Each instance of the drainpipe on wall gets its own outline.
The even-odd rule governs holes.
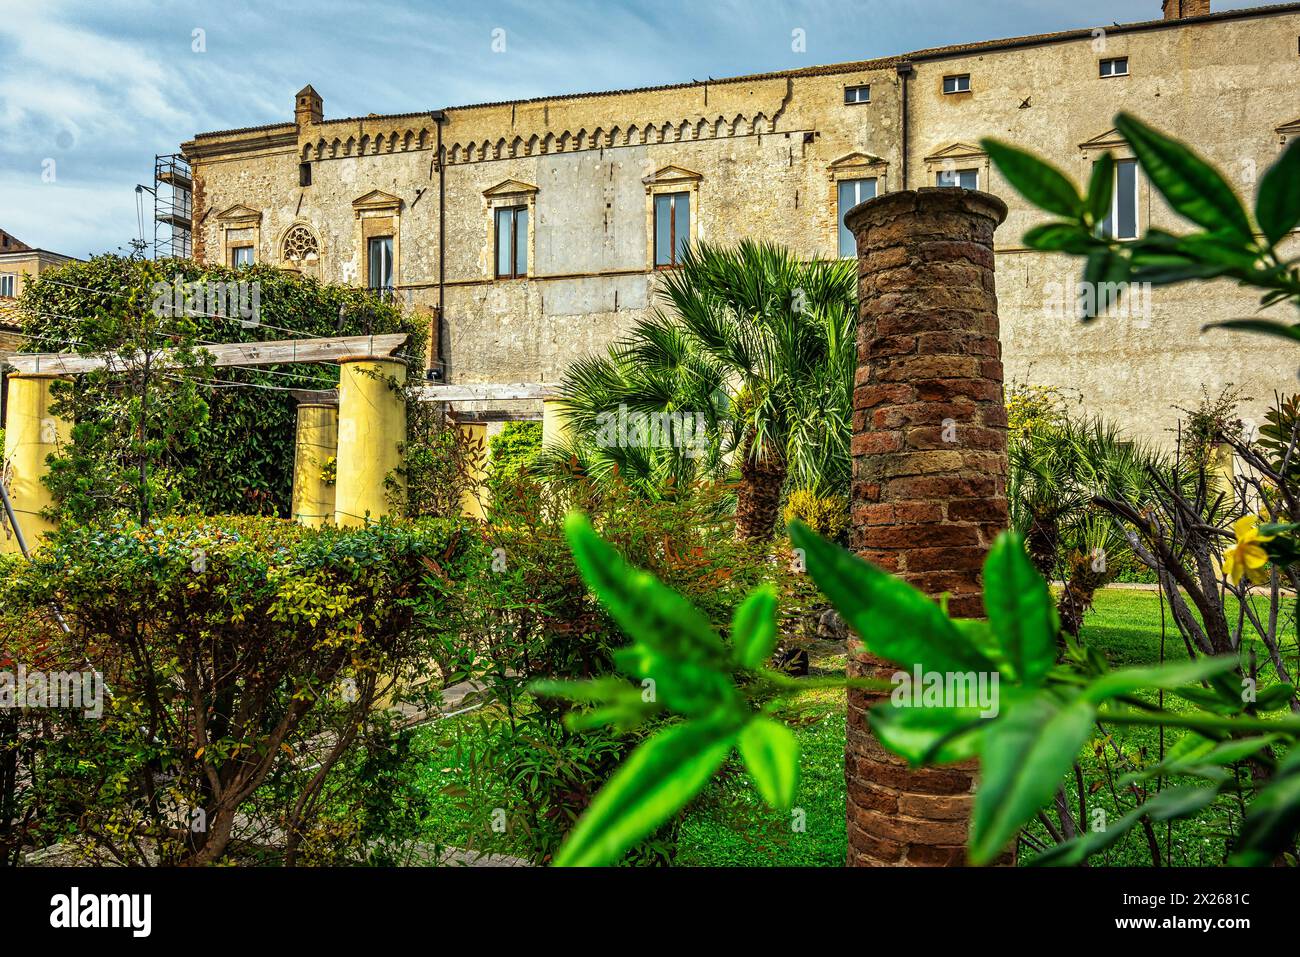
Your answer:
[[[901,182],[899,189],[908,190],[909,130],[908,105],[908,80],[913,72],[913,65],[909,62],[904,62],[897,65],[897,73],[900,79],[901,87],[901,150],[902,154],[901,171]]]
[[[425,376],[426,380],[445,379],[445,318],[444,298],[445,276],[445,161],[443,141],[443,125],[446,120],[446,113],[442,109],[431,112],[431,118],[436,123],[437,136],[436,149],[439,183],[438,271],[438,306],[435,329],[431,330],[432,346],[436,355],[431,356]]]

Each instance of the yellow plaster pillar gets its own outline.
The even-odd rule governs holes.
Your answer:
[[[338,405],[331,403],[302,402],[298,405],[292,501],[292,516],[295,521],[310,527],[317,527],[335,520],[335,483],[327,479],[325,472],[332,462],[337,469],[337,459],[339,414]]]
[[[487,468],[487,425],[482,423],[465,423],[457,426],[463,438],[469,441],[476,450],[477,454],[467,470],[467,477],[471,485],[462,492],[461,504],[463,517],[484,521],[486,517],[487,492],[484,486]]]
[[[543,398],[542,444],[547,445],[560,444],[567,440],[572,435],[572,429],[561,400],[557,398]]]
[[[335,521],[340,527],[360,526],[390,513],[390,498],[405,499],[405,480],[401,474],[402,448],[406,440],[406,408],[401,386],[405,383],[406,367],[400,360],[341,359],[335,499]],[[400,484],[393,494],[384,486],[390,477]]]
[[[14,373],[9,376],[9,407],[4,446],[4,468],[9,477],[8,486],[9,496],[28,548],[35,549],[45,535],[56,526],[41,515],[41,511],[53,503],[52,495],[41,480],[48,472],[47,457],[70,439],[70,425],[50,413],[51,387],[58,376]],[[20,553],[17,537],[0,534],[0,553]]]

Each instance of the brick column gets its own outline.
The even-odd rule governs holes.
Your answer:
[[[950,612],[959,617],[983,617],[981,564],[997,533],[1007,526],[1005,406],[994,273],[993,234],[1008,212],[1004,203],[992,195],[952,187],[888,193],[854,208],[845,219],[858,241],[860,314],[852,444],[854,464],[851,542],[856,553],[935,596],[950,593]],[[882,748],[871,734],[865,712],[880,696],[849,692],[846,753],[848,864],[871,866],[963,864],[974,780],[974,764],[910,771],[903,760]],[[899,669],[866,653],[860,643],[850,642],[849,675],[887,678]]]

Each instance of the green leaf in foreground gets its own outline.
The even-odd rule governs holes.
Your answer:
[[[1005,532],[999,535],[985,562],[984,569],[984,602],[992,630],[1002,646],[1002,652],[1022,682],[1029,685],[1040,685],[1056,660],[1056,642],[1059,626],[1056,609],[1046,583],[1030,561],[1018,536]]]
[[[1001,173],[1026,199],[1043,209],[1067,218],[1079,217],[1083,209],[1083,201],[1073,183],[1057,169],[1027,152],[993,139],[983,139],[982,145]]]
[[[1129,668],[1110,672],[1091,683],[1084,691],[1085,696],[1094,703],[1100,703],[1111,698],[1132,693],[1142,689],[1174,689],[1226,673],[1237,665],[1236,659],[1230,655],[1160,666]]]
[[[1164,821],[1191,815],[1211,804],[1218,794],[1218,788],[1191,785],[1165,789],[1150,800],[1100,829],[1088,831],[1079,837],[1058,845],[1031,861],[1029,866],[1077,866],[1091,856],[1114,844],[1144,816],[1148,816],[1154,821]]]
[[[1221,328],[1235,331],[1252,332],[1286,339],[1293,343],[1300,342],[1300,325],[1280,322],[1272,320],[1260,319],[1241,318],[1204,324],[1202,330]]]
[[[739,666],[752,669],[762,666],[773,653],[778,638],[777,619],[777,597],[775,589],[769,584],[753,590],[734,613],[731,631],[734,659]]]
[[[1295,138],[1290,144],[1281,158],[1267,172],[1262,179],[1256,205],[1256,217],[1266,237],[1271,244],[1276,244],[1291,230],[1300,224],[1300,138]]]
[[[1146,174],[1176,212],[1211,232],[1228,232],[1246,242],[1253,241],[1253,232],[1246,212],[1230,186],[1215,169],[1186,146],[1154,129],[1127,113],[1122,113],[1116,119],[1117,128],[1131,146]]]
[[[738,729],[734,722],[694,720],[662,731],[640,745],[607,782],[570,833],[554,860],[554,866],[605,866],[615,864],[632,845],[655,830],[691,800],[703,788],[726,759],[736,741]]]
[[[914,767],[929,763],[945,764],[968,759],[979,754],[982,732],[988,725],[988,719],[982,717],[978,708],[932,707],[899,707],[886,700],[870,709],[868,716],[871,727],[879,740],[893,752],[906,758]]]
[[[919,664],[924,672],[995,672],[996,666],[959,632],[941,608],[918,590],[824,539],[798,521],[791,523],[790,532],[795,545],[804,550],[808,571],[825,595],[873,653],[908,668]]]
[[[985,730],[981,758],[981,782],[976,794],[972,817],[969,854],[972,864],[983,865],[993,861],[1015,837],[1018,830],[1049,802],[1090,735],[1095,714],[1093,705],[1081,697],[1063,705],[1045,691],[1018,703]]]
[[[1269,866],[1278,855],[1292,846],[1297,831],[1300,827],[1300,746],[1293,746],[1292,750],[1279,768],[1276,776],[1249,806],[1240,831],[1238,847],[1228,863],[1240,866]]]
[[[657,580],[654,575],[628,565],[616,551],[598,536],[584,515],[574,512],[566,519],[566,531],[577,566],[587,584],[626,634],[666,657],[718,666],[727,663],[726,650],[711,624],[690,602]]]
[[[800,747],[794,733],[782,723],[760,715],[747,724],[738,739],[739,752],[760,794],[769,805],[785,811],[791,807],[798,789]]]
[[[1107,152],[1094,163],[1090,179],[1087,201],[1093,221],[1100,226],[1111,213],[1114,188],[1115,162],[1112,153]]]

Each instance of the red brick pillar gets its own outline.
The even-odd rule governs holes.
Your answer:
[[[1008,524],[1006,424],[992,236],[1007,214],[1005,203],[991,195],[951,187],[889,193],[854,208],[845,219],[858,240],[860,313],[852,443],[854,470],[851,542],[858,554],[935,596],[950,593],[949,611],[960,617],[983,617],[981,564],[995,537]],[[871,734],[864,712],[880,697],[850,690],[846,750],[848,864],[872,866],[963,864],[975,769],[973,764],[910,771],[903,760],[882,748]],[[887,678],[899,669],[870,655],[856,641],[850,645],[849,675]]]

